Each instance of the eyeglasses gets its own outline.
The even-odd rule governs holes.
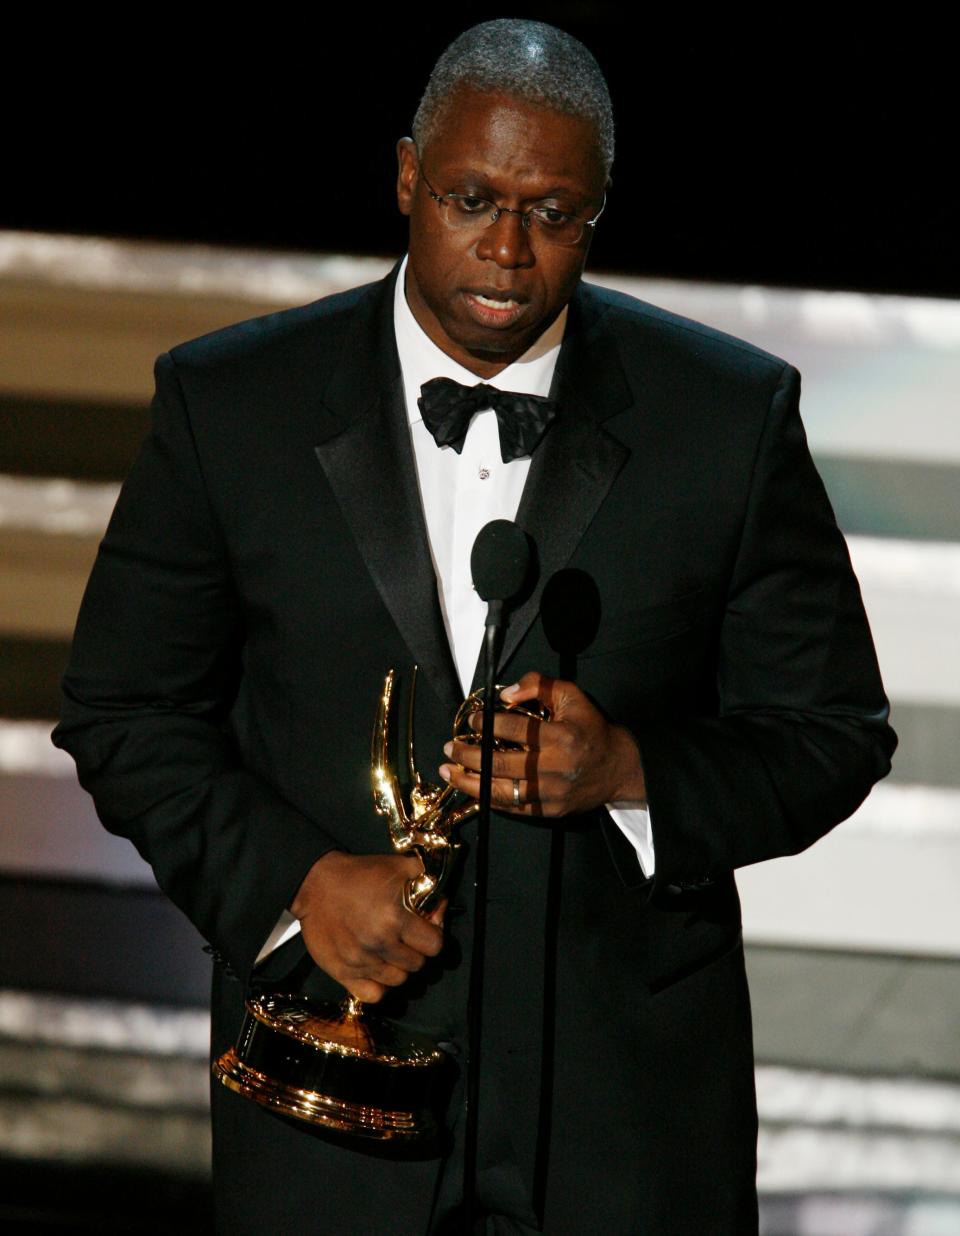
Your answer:
[[[581,220],[576,216],[549,206],[536,206],[524,211],[500,206],[480,195],[453,193],[439,194],[430,184],[421,167],[420,174],[430,196],[441,207],[441,216],[447,225],[455,229],[481,231],[495,224],[503,214],[514,214],[519,216],[522,228],[528,233],[554,244],[569,246],[577,245],[588,228],[593,229],[605,209],[606,194],[598,214],[588,220]]]

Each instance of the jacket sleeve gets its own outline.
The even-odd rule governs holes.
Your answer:
[[[810,458],[799,414],[799,373],[785,365],[774,394],[756,452],[739,548],[729,583],[720,630],[717,666],[718,715],[645,724],[635,731],[644,764],[656,856],[655,886],[696,886],[734,868],[804,849],[858,807],[875,781],[886,775],[896,744],[857,581],[821,481]]]
[[[241,681],[244,637],[243,610],[230,569],[226,547],[209,502],[174,361],[166,355],[157,362],[152,430],[122,491],[101,547],[81,606],[71,658],[63,683],[63,713],[52,740],[75,758],[81,783],[91,794],[105,828],[130,839],[153,868],[159,887],[186,913],[206,939],[244,976],[312,863],[335,844],[319,825],[286,802],[267,781],[245,768],[224,723]]]

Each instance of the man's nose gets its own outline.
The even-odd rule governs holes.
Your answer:
[[[529,231],[522,214],[517,211],[502,210],[497,220],[481,232],[476,254],[483,260],[493,260],[504,269],[532,266],[535,260],[530,241]]]

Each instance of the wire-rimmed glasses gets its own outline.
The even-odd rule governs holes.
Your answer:
[[[420,174],[431,198],[437,202],[441,210],[441,216],[448,226],[461,230],[481,231],[495,224],[503,214],[519,215],[523,229],[530,234],[554,244],[574,246],[580,242],[587,229],[593,229],[605,209],[606,193],[600,209],[589,221],[547,205],[538,205],[523,211],[505,207],[476,194],[438,193],[432,186],[420,167]]]

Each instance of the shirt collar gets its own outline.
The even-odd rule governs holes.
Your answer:
[[[404,289],[407,257],[404,257],[395,285],[394,308],[394,326],[405,391],[409,423],[413,425],[422,420],[416,399],[423,384],[433,378],[446,377],[471,387],[483,380],[451,358],[432,341],[417,321],[407,302]],[[568,307],[564,306],[560,314],[523,355],[499,373],[484,381],[498,389],[520,393],[545,396],[549,394],[566,324]]]

